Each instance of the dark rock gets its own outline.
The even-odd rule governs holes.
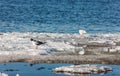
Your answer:
[[[32,67],[34,64],[28,64]]]
[[[12,71],[10,72],[16,71],[20,71],[18,70],[11,69],[7,69],[3,71]]]
[[[39,67],[41,68],[37,68],[37,70],[41,70],[46,68],[44,67]]]

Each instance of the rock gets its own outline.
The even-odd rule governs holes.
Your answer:
[[[12,71],[10,72],[14,71],[18,71],[20,70],[11,69],[7,69],[3,71]]]
[[[37,68],[37,70],[41,70],[46,68],[44,67],[41,67]]]

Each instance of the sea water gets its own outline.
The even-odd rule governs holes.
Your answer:
[[[78,30],[81,29],[85,30],[89,33],[115,33],[120,32],[120,0],[0,0],[0,32],[42,32],[61,33],[78,33]]]
[[[81,29],[85,30],[89,33],[116,33],[120,32],[120,0],[0,0],[0,32],[41,32],[60,33],[78,33],[78,30]],[[70,65],[71,64],[38,64],[31,66],[29,64],[25,63],[6,63],[4,64],[0,64],[0,72],[6,73],[10,75],[8,76],[15,76],[18,72],[20,75],[21,76],[68,76],[70,75],[62,74],[57,74],[51,71],[51,69],[57,67],[61,66]],[[120,76],[120,66],[118,65],[107,65],[113,68],[113,72],[108,73],[103,76]],[[101,76],[98,74],[93,74],[90,76]]]
[[[1,63],[0,66],[0,72],[2,72],[8,74],[10,76],[16,76],[16,74],[19,74],[21,76],[71,76],[73,75],[67,74],[59,74],[52,71],[52,69],[57,68],[55,67],[65,66],[74,65],[72,64],[60,64],[62,63],[56,64],[58,63],[51,64],[43,63],[31,65],[27,63],[19,62],[13,62],[11,63]],[[113,71],[111,72],[107,72],[109,73],[102,74],[102,76],[120,76],[120,65],[105,65],[103,66],[107,66],[112,67]],[[78,74],[74,75],[73,76],[101,76],[101,74],[94,74],[86,75],[88,74],[84,75],[76,75]],[[99,66],[100,65],[101,65],[103,64],[95,64]]]

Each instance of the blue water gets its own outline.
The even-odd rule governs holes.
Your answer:
[[[14,63],[1,63],[0,66],[0,72],[6,73],[10,76],[16,76],[17,73],[21,75],[19,76],[71,76],[73,75],[64,74],[60,74],[52,72],[51,70],[54,68],[62,66],[68,66],[73,64],[49,64],[45,63],[41,64],[43,63],[39,64],[36,64],[32,66],[31,67],[28,63],[16,62]],[[120,65],[106,65],[112,67],[113,69],[113,71],[102,75],[98,74],[91,74],[90,76],[120,76]],[[88,76],[90,75],[74,75],[77,76]],[[13,71],[11,71],[12,68]]]
[[[115,33],[120,32],[120,0],[0,0],[0,32],[43,32],[62,33],[78,33],[78,31],[79,29],[83,29],[90,33]]]
[[[8,76],[15,76],[17,72],[18,74],[19,72],[20,76],[69,76],[71,75],[62,74],[58,74],[51,71],[51,69],[61,66],[67,66],[72,64],[38,64],[31,66],[29,64],[25,63],[7,63],[3,64],[0,64],[0,71],[6,73],[10,75]],[[120,66],[118,65],[107,65],[113,68],[113,72],[107,73],[103,75],[105,76],[119,76],[120,74]],[[101,76],[98,74],[91,74],[91,76]],[[13,71],[9,71],[11,69],[15,70]],[[37,70],[38,68],[42,68],[39,70]],[[7,69],[8,71],[6,71]]]

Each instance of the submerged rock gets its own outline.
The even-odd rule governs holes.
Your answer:
[[[37,68],[37,70],[41,70],[46,68],[44,67],[41,67]]]
[[[11,71],[11,72],[15,71],[19,71],[20,70],[12,69],[7,69],[3,71]]]

